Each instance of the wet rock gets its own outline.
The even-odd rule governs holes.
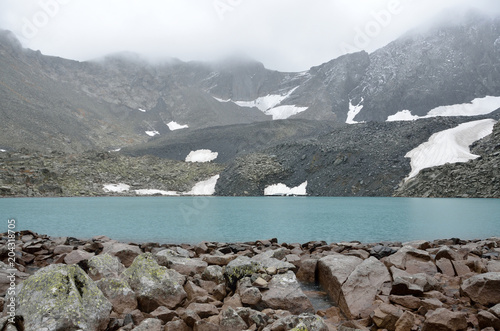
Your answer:
[[[269,283],[269,290],[262,292],[262,303],[266,306],[273,309],[281,309],[289,311],[294,314],[307,313],[314,313],[314,309],[311,303],[307,297],[302,291],[293,271],[288,271],[287,273],[274,276]]]
[[[17,314],[23,316],[26,329],[31,330],[49,329],[54,330],[105,330],[109,320],[109,316],[112,306],[95,284],[80,267],[73,265],[69,266],[61,265],[51,265],[38,271],[19,286],[17,298]]]
[[[500,273],[495,272],[491,273],[492,272],[478,275],[471,277],[464,281],[461,287],[462,292],[474,301],[484,305],[496,304],[500,302]]]
[[[381,245],[375,245],[370,251],[370,255],[375,257],[378,259],[380,259],[391,255],[397,252],[398,251],[390,247]]]
[[[138,256],[133,263],[123,274],[123,275],[136,294],[140,309],[148,313],[154,310],[160,306],[164,306],[170,309],[174,309],[178,306],[186,299],[187,295],[183,288],[185,277],[174,270],[171,270],[157,264],[151,253],[146,253]]]
[[[464,330],[467,328],[467,324],[466,315],[460,312],[453,312],[447,309],[443,308],[439,308],[426,314],[426,319],[422,328],[422,331],[453,331]]]

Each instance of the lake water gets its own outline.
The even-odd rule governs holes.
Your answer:
[[[235,242],[252,241],[263,239],[278,238],[279,242],[300,243],[315,240],[334,242],[357,240],[367,243],[386,241],[406,241],[420,239],[424,240],[455,238],[470,239],[500,236],[500,199],[430,199],[408,198],[347,198],[313,197],[100,197],[96,198],[26,198],[0,199],[1,231],[7,231],[7,219],[15,218],[17,231],[26,229],[51,236],[70,236],[80,238],[89,238],[96,235],[105,235],[121,241],[175,243],[197,243],[203,241]]]

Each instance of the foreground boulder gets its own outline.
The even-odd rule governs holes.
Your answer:
[[[51,265],[38,271],[21,285],[17,296],[17,315],[23,315],[26,330],[105,330],[108,323],[112,306],[95,284],[79,266],[73,265]]]
[[[185,277],[174,270],[171,270],[158,264],[151,253],[146,253],[138,256],[127,270],[122,274],[136,294],[140,309],[148,313],[153,311],[160,306],[164,306],[170,309],[176,308],[186,299],[187,295],[183,287],[185,281]]]
[[[469,279],[465,280],[461,287],[462,291],[469,297],[474,301],[484,305],[496,304],[500,302],[500,272],[490,272],[488,273],[482,274],[471,277]]]

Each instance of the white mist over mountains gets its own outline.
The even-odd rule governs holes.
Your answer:
[[[408,31],[441,17],[450,22],[457,19],[457,11],[473,8],[493,15],[500,15],[500,2],[496,0],[441,0],[437,2],[429,0],[327,0],[311,2],[300,0],[172,0],[168,1],[152,0],[43,0],[33,1],[3,0],[0,4],[0,29],[11,30],[20,40],[24,46],[51,55],[78,60],[88,60],[119,52],[133,52],[151,60],[160,60],[171,57],[176,57],[184,61],[213,61],[236,54],[243,54],[262,62],[268,68],[283,71],[302,71],[347,53],[363,50],[370,52],[385,45]]]

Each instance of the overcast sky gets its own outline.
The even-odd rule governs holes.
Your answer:
[[[268,68],[283,71],[303,71],[349,52],[364,49],[370,52],[388,43],[410,29],[453,7],[475,6],[500,14],[500,0],[229,0],[22,0],[0,0],[0,28],[10,30],[15,33],[25,47],[40,51],[44,54],[79,60],[87,60],[101,57],[107,54],[125,51],[135,52],[152,59],[175,57],[184,61],[197,60],[210,61],[237,54],[243,54],[262,62]]]

